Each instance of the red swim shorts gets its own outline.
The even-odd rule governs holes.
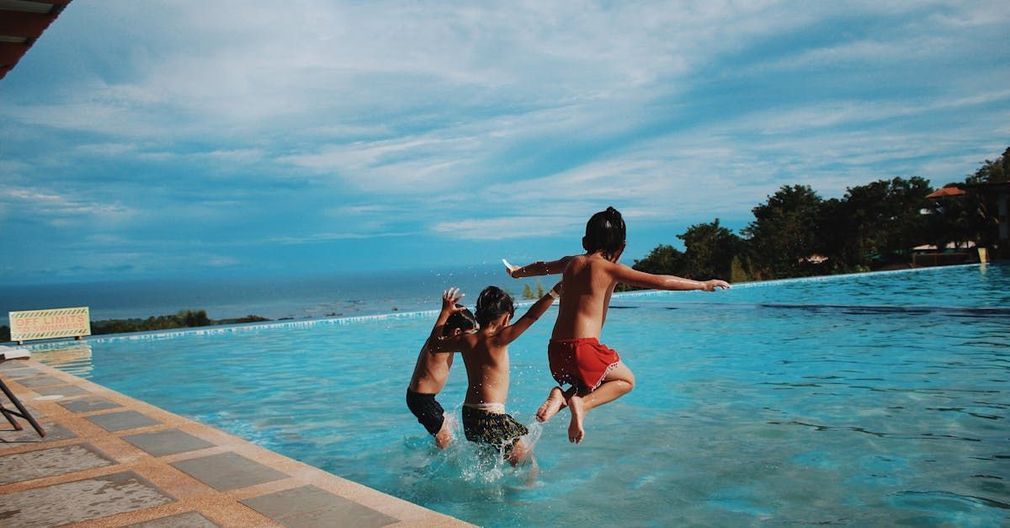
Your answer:
[[[600,343],[597,338],[576,338],[578,339],[550,340],[548,347],[548,356],[551,373],[559,384],[571,384],[582,389],[595,390],[602,382],[605,375],[620,362],[620,358],[617,352]]]

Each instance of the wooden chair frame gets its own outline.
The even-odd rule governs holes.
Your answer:
[[[41,437],[45,437],[46,432],[4,382],[0,377],[0,391],[12,402],[16,409],[10,409],[5,407],[2,399],[0,399],[0,412],[17,431],[23,430],[23,426],[15,419],[19,417],[26,420]]]

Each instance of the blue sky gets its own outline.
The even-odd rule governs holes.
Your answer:
[[[809,184],[824,197],[842,196],[846,188],[882,178],[924,176],[936,186],[960,179],[1010,144],[1010,12],[1002,2],[394,2],[186,2],[74,1],[0,84],[0,279],[18,282],[230,274],[268,275],[495,263],[503,255],[519,261],[576,252],[587,216],[611,204],[623,211],[629,225],[628,263],[692,225],[717,218],[736,230],[751,221],[751,209],[784,184]]]

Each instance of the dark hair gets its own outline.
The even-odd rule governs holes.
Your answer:
[[[506,313],[510,315],[514,315],[514,303],[512,297],[506,292],[495,286],[488,286],[479,295],[476,306],[476,318],[479,324],[483,327],[490,323],[490,321]]]
[[[626,227],[620,212],[609,206],[605,211],[601,211],[594,214],[587,223],[585,236],[583,240],[583,246],[590,253],[601,251],[607,256],[611,256],[620,251],[626,240]]]
[[[457,328],[464,332],[468,332],[478,328],[478,324],[473,314],[468,309],[464,308],[460,311],[452,314],[448,317],[442,332],[444,336],[450,335]],[[462,306],[457,304],[457,308]]]

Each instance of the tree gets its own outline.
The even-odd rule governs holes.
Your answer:
[[[685,275],[686,263],[684,253],[670,245],[665,245],[661,244],[655,248],[644,258],[640,260],[635,260],[632,267],[637,270],[655,274]]]
[[[973,217],[978,208],[977,197],[966,195],[965,196],[945,197],[931,200],[926,209],[929,213],[926,220],[926,237],[928,243],[942,249],[950,242],[959,243],[972,239],[976,239],[976,231],[973,227]]]
[[[822,200],[811,187],[802,185],[782,186],[774,195],[769,196],[767,202],[752,209],[755,219],[742,231],[748,239],[748,243],[754,264],[761,275],[769,279],[795,276],[805,274],[803,260],[815,252],[817,241],[816,228]]]
[[[176,316],[179,320],[180,326],[189,327],[194,327],[207,326],[212,324],[205,310],[200,310],[196,311],[190,310],[180,311]]]
[[[524,285],[522,293],[522,298],[527,300],[532,299],[539,299],[544,296],[545,290],[538,279],[536,282],[535,291],[528,283]]]
[[[698,224],[690,226],[684,233],[677,237],[684,241],[686,250],[685,257],[686,276],[695,278],[730,277],[732,260],[742,251],[742,240],[728,229],[721,226],[717,217],[713,222],[705,224]]]
[[[973,175],[967,177],[965,182],[969,184],[992,183],[1006,182],[1010,181],[1010,147],[1007,147],[1003,154],[994,160],[985,160]]]
[[[833,198],[822,202],[815,223],[818,235],[814,244],[815,253],[825,256],[828,260],[823,265],[827,267],[826,271],[837,273],[844,273],[859,269],[861,265],[853,256],[860,253],[854,250],[850,235],[851,227],[847,217],[846,204],[841,200]]]
[[[864,185],[849,188],[837,211],[838,219],[845,242],[842,255],[846,262],[853,265],[870,265],[905,260],[911,248],[928,241],[928,228],[929,217],[921,213],[933,207],[925,197],[933,191],[928,180],[918,177],[906,179],[897,177],[890,180],[880,180]]]
[[[980,246],[994,246],[998,240],[999,205],[995,196],[984,196],[972,192],[966,199],[969,212],[965,219],[966,223],[966,228]],[[970,184],[1004,183],[1010,181],[1010,146],[1002,154],[994,160],[985,160],[976,172],[965,179],[965,183]]]
[[[760,280],[760,277],[755,275],[752,270],[752,266],[749,258],[745,256],[735,255],[731,262],[728,281],[735,284],[737,283],[748,282],[755,280]]]

